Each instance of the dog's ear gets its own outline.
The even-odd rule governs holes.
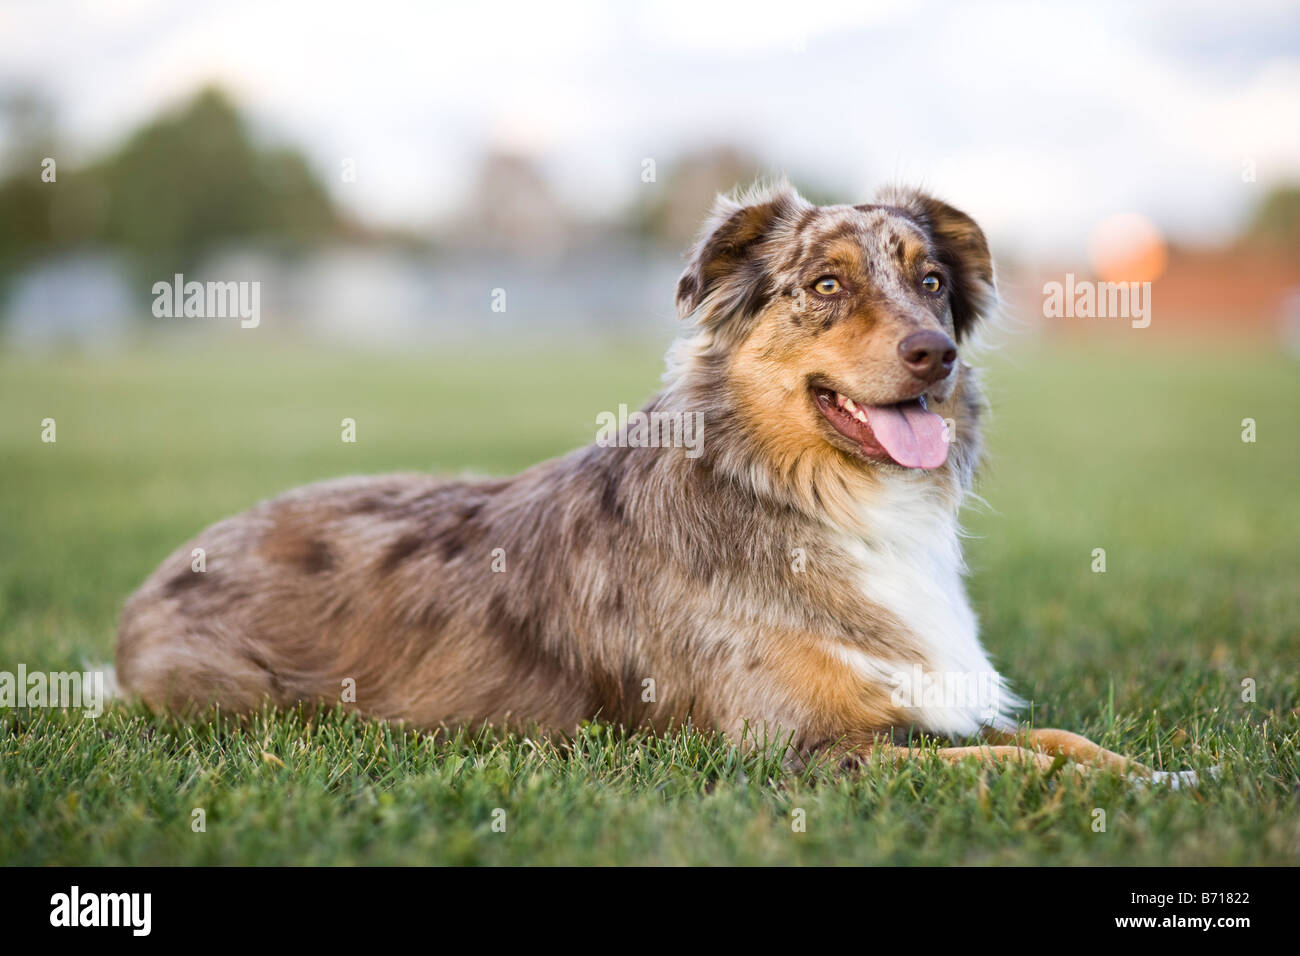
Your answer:
[[[771,186],[758,186],[735,198],[718,196],[711,214],[690,253],[687,265],[677,284],[676,301],[679,316],[684,319],[699,311],[700,325],[715,326],[732,317],[752,315],[758,312],[772,295],[767,265],[763,253],[764,245],[778,234],[782,226],[796,220],[803,211],[813,207],[788,184],[783,181]]]
[[[957,341],[962,341],[981,319],[991,313],[996,302],[996,291],[992,259],[984,233],[971,217],[938,199],[918,191],[893,192],[885,198],[911,215],[931,237],[938,258],[950,275],[950,302]]]

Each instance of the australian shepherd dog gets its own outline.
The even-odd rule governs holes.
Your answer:
[[[1014,699],[983,648],[964,584],[958,514],[981,453],[979,378],[961,354],[995,301],[994,270],[984,234],[971,217],[921,192],[895,189],[869,204],[816,206],[780,182],[717,201],[676,287],[676,303],[690,329],[671,350],[664,388],[644,409],[657,422],[702,414],[702,441],[690,448],[673,442],[603,441],[500,480],[446,480],[423,474],[347,478],[300,488],[210,527],[167,559],[124,606],[117,652],[118,682],[151,706],[174,711],[211,703],[232,712],[299,703],[335,703],[430,730],[480,724],[568,732],[586,718],[660,730],[685,724],[719,729],[739,744],[783,739],[798,758],[820,753],[850,761],[881,752],[898,761],[924,751],[946,759],[1015,760],[1049,768],[1058,755],[1150,778],[1147,768],[1068,731],[1020,728]],[[965,745],[910,749],[903,741],[915,731]]]

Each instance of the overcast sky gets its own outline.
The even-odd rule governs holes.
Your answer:
[[[385,0],[291,3],[185,0],[24,0],[0,4],[0,86],[36,88],[50,96],[74,159],[114,142],[132,127],[211,80],[226,86],[265,135],[303,147],[344,203],[369,222],[423,226],[458,206],[480,150],[501,144],[535,153],[571,204],[598,213],[635,198],[644,157],[665,165],[683,151],[729,140],[751,148],[769,166],[861,202],[886,180],[922,183],[979,218],[994,235],[1024,251],[1080,249],[1099,220],[1114,213],[1140,212],[1176,236],[1207,239],[1235,227],[1269,183],[1300,179],[1300,13],[1295,2],[1057,3],[938,3],[668,0],[661,3],[528,2],[404,3]],[[337,174],[344,158],[355,159],[359,181],[344,185]],[[1258,183],[1241,181],[1246,160],[1256,164]]]

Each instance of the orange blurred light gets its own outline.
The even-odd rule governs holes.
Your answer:
[[[1089,256],[1094,272],[1103,282],[1148,282],[1159,278],[1165,270],[1168,258],[1167,245],[1159,230],[1149,219],[1137,213],[1124,213],[1110,216],[1100,222],[1094,229],[1089,241]]]

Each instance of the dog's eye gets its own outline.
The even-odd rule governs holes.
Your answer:
[[[942,289],[943,285],[941,277],[934,273],[930,273],[923,278],[921,285],[925,292],[932,294],[938,293]]]
[[[825,276],[816,280],[813,287],[818,294],[826,296],[834,295],[841,290],[841,284],[834,276]]]

